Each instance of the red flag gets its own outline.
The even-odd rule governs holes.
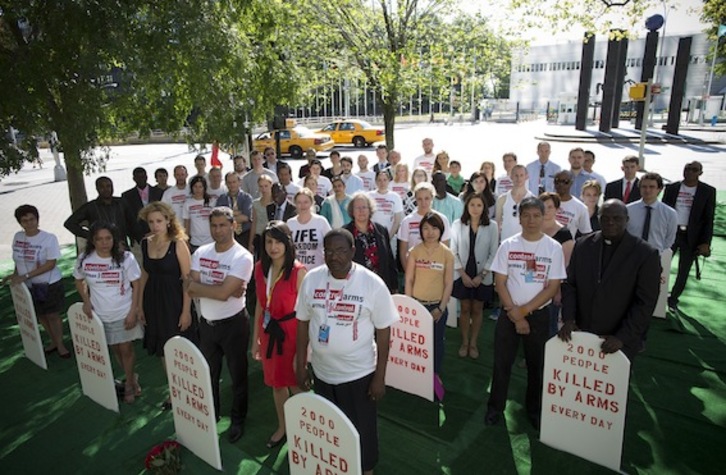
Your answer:
[[[218,156],[219,152],[219,146],[217,142],[214,142],[212,146],[211,161],[211,166],[214,167],[219,168],[223,168],[223,165]]]

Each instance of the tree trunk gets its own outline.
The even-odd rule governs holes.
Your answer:
[[[397,100],[391,95],[387,95],[381,105],[383,109],[384,126],[385,130],[386,144],[389,151],[394,149],[395,144],[394,139],[394,132],[396,113],[396,104]]]
[[[75,211],[81,206],[87,202],[87,196],[83,174],[83,166],[81,156],[81,152],[76,148],[64,144],[64,159],[67,170],[67,177],[68,189],[72,212]],[[62,136],[60,139],[62,144]]]

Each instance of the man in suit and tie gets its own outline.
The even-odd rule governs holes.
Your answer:
[[[121,198],[124,203],[133,223],[129,233],[131,240],[131,250],[138,262],[143,262],[139,259],[142,257],[140,244],[145,235],[149,233],[149,228],[146,222],[138,218],[139,211],[151,202],[160,201],[163,195],[163,191],[159,188],[153,187],[148,184],[148,178],[146,170],[142,167],[138,167],[133,170],[133,180],[136,184],[136,186],[122,193]]]
[[[639,169],[639,157],[631,155],[623,157],[621,169],[624,174],[624,178],[608,183],[605,188],[604,200],[618,199],[627,204],[631,203],[640,199],[639,180],[635,175]]]
[[[675,309],[678,303],[679,298],[685,288],[692,264],[697,257],[701,255],[708,257],[711,252],[710,246],[713,234],[716,197],[716,188],[699,181],[699,177],[703,174],[702,164],[696,160],[685,165],[683,175],[685,179],[666,186],[662,201],[675,209],[678,217],[678,227],[675,242],[672,248],[674,253],[679,252],[678,273],[668,301],[669,308]]]
[[[599,335],[604,339],[601,348],[604,353],[613,353],[621,350],[632,361],[642,346],[642,339],[648,328],[659,295],[660,277],[660,256],[655,248],[640,238],[627,232],[628,210],[620,200],[607,200],[600,209],[600,221],[602,229],[577,240],[570,259],[566,280],[562,287],[562,316],[564,324],[558,334],[565,341],[569,341],[572,330],[581,330]]]
[[[287,200],[287,193],[279,183],[273,183],[271,190],[273,198],[273,202],[267,205],[267,213],[268,221],[277,220],[287,222],[287,220],[297,215],[297,209],[291,202]]]

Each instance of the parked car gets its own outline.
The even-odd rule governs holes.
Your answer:
[[[276,137],[279,133],[280,143],[280,150],[282,154],[288,154],[295,158],[302,158],[304,151],[310,148],[314,149],[318,152],[323,152],[331,149],[336,145],[330,135],[318,133],[314,132],[303,126],[298,125],[292,128],[276,130],[269,132],[262,133],[252,140],[254,149],[263,152],[265,148],[270,147],[276,148]]]
[[[331,122],[317,132],[330,135],[336,144],[352,144],[359,149],[370,145],[376,142],[380,142],[385,140],[385,132],[383,128],[373,126],[365,121],[354,119]]]

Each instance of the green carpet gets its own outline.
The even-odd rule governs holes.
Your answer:
[[[713,256],[707,260],[700,283],[691,277],[678,315],[653,321],[645,353],[636,358],[630,391],[622,468],[625,473],[674,474],[718,474],[726,441],[726,321],[724,311],[726,276],[726,206],[719,204]],[[132,405],[121,404],[121,415],[115,415],[82,396],[75,362],[50,355],[46,372],[24,358],[7,286],[0,290],[0,383],[3,388],[0,407],[0,471],[9,474],[116,474],[144,473],[144,456],[152,446],[174,435],[172,416],[158,407],[165,396],[165,380],[160,362],[137,346],[138,370],[144,394]],[[540,443],[523,410],[526,370],[515,365],[510,389],[505,424],[487,428],[483,423],[493,362],[492,345],[494,322],[486,319],[479,341],[480,360],[460,359],[456,354],[460,339],[458,330],[448,329],[443,375],[447,390],[444,404],[440,406],[390,388],[379,408],[381,458],[376,472],[382,474],[596,474],[610,471]],[[234,445],[221,436],[220,443],[224,472],[246,474],[289,474],[286,448],[270,451],[263,445],[276,426],[271,390],[264,386],[260,364],[250,363],[250,409],[244,437]],[[60,264],[64,274],[68,304],[78,301],[70,274],[74,250],[65,248]],[[187,450],[183,450],[184,474],[218,473]],[[224,369],[222,414],[229,414],[229,382]],[[222,436],[230,422],[226,416],[217,427]],[[11,268],[8,262],[0,263],[2,276]]]

